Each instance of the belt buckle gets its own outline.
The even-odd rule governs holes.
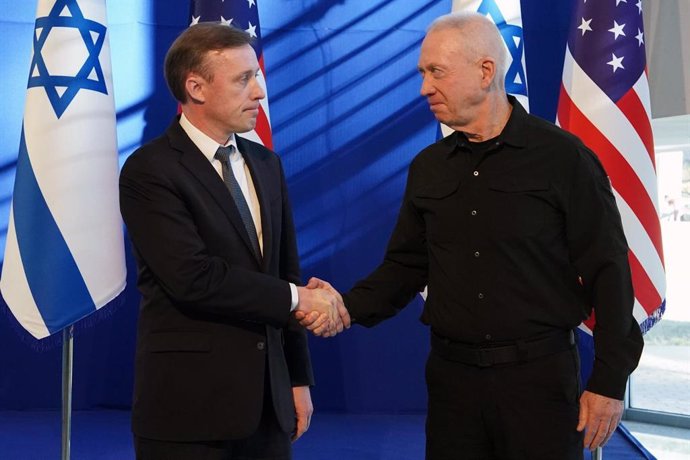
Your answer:
[[[493,361],[491,358],[491,350],[484,348],[479,348],[475,351],[477,351],[477,355],[478,359],[477,363],[478,367],[483,367],[481,368],[490,367],[493,365]]]

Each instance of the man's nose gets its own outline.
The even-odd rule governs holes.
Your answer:
[[[427,77],[423,77],[421,86],[420,90],[420,94],[423,96],[428,96],[434,92],[434,89],[429,80]]]
[[[255,77],[254,82],[254,88],[252,93],[254,98],[260,100],[265,98],[266,94],[262,86],[259,82]]]

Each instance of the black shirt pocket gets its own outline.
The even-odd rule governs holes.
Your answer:
[[[531,178],[511,178],[497,178],[489,182],[489,207],[491,211],[491,231],[500,236],[509,238],[534,236],[539,234],[543,228],[548,215],[554,210],[550,202],[550,185],[548,181]]]
[[[458,191],[460,184],[460,180],[450,180],[426,185],[415,192],[413,200],[420,214],[424,219],[427,239],[432,243],[438,243],[449,242],[457,239],[459,231],[459,200]]]

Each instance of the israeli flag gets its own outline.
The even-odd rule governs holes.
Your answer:
[[[522,22],[520,0],[453,0],[452,11],[473,11],[485,15],[496,24],[503,38],[508,58],[506,68],[505,83],[506,91],[517,98],[520,103],[529,111],[527,76],[525,65],[524,40]],[[452,130],[444,125],[440,125],[444,136],[451,134]]]
[[[4,299],[21,325],[36,338],[40,339],[57,332],[109,303],[124,289],[126,274],[122,227],[118,202],[118,172],[115,113],[110,55],[106,22],[105,0],[39,0],[33,38],[33,56],[31,60],[24,116],[0,287]]]

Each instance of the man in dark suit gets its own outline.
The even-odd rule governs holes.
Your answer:
[[[292,311],[311,311],[315,332],[329,335],[341,330],[334,297],[322,289],[314,291],[300,287],[300,274],[294,226],[280,158],[263,146],[234,135],[254,128],[264,90],[257,80],[259,66],[247,33],[219,24],[199,24],[184,31],[172,45],[165,59],[166,81],[183,112],[160,137],[136,151],[125,163],[120,178],[121,209],[138,263],[138,286],[142,296],[138,328],[132,425],[137,459],[290,459],[290,442],[307,430],[312,409],[309,389],[313,379],[305,331],[295,320]]]
[[[608,178],[596,156],[579,139],[528,113],[504,91],[505,46],[496,25],[480,14],[450,14],[435,20],[422,43],[418,69],[422,77],[421,91],[436,118],[456,132],[422,150],[412,162],[401,210],[381,266],[342,297],[353,321],[370,327],[396,314],[427,284],[428,296],[421,319],[431,330],[431,351],[425,371],[428,390],[427,460],[483,459],[574,460],[583,458],[583,447],[593,449],[606,443],[620,421],[627,378],[637,364],[642,348],[641,331],[632,314],[634,300],[625,237]],[[596,307],[595,367],[583,393],[579,385],[578,360],[573,331],[591,312]]]

